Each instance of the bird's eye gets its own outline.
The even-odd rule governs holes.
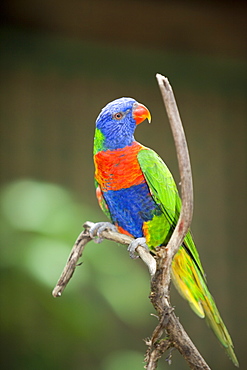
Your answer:
[[[123,113],[119,112],[115,114],[114,113],[113,118],[117,120],[121,120],[123,117]]]

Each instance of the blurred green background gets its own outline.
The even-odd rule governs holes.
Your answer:
[[[1,82],[0,86],[1,138],[1,191],[0,196],[1,242],[1,359],[2,369],[89,369],[110,370],[143,369],[144,339],[150,335],[157,322],[151,314],[154,310],[149,301],[149,278],[147,270],[140,261],[131,261],[125,248],[110,242],[99,244],[90,243],[85,249],[82,266],[78,268],[61,298],[53,299],[51,292],[61,272],[73,244],[86,220],[96,221],[105,220],[96,202],[93,179],[92,149],[95,119],[103,105],[120,96],[131,96],[146,105],[152,113],[152,125],[143,124],[137,129],[136,138],[142,143],[156,150],[166,162],[179,183],[175,148],[155,77],[157,72],[168,76],[175,92],[187,136],[191,157],[194,181],[195,207],[192,229],[208,279],[210,289],[234,341],[237,356],[244,367],[246,356],[246,239],[245,235],[246,219],[246,52],[245,33],[246,4],[241,1],[126,1],[72,0],[68,1],[8,0],[1,4]],[[181,321],[212,369],[232,369],[232,365],[204,321],[196,317],[189,307],[172,288],[172,302]],[[172,369],[187,369],[187,365],[177,352],[172,351]],[[169,366],[164,357],[160,361],[159,370]]]

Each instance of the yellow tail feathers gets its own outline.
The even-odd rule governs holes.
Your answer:
[[[207,322],[221,343],[225,348],[228,355],[233,362],[235,366],[239,366],[239,364],[233,349],[233,344],[227,329],[222,320],[213,298],[208,290],[205,279],[202,275],[196,264],[189,253],[188,253],[184,247],[181,247],[173,259],[172,268],[172,279],[178,291],[189,303],[194,312],[200,317],[202,318],[206,317]]]

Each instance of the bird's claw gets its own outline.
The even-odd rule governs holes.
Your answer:
[[[130,258],[135,259],[140,257],[137,255],[136,254],[136,249],[138,246],[142,246],[143,247],[149,251],[149,249],[146,243],[146,239],[145,237],[141,237],[136,239],[130,243],[127,249],[129,252]]]
[[[97,222],[99,223],[95,223],[94,226],[92,226],[89,233],[91,238],[94,239],[95,243],[100,243],[104,240],[103,239],[101,236],[102,232],[106,230],[110,230],[111,231],[116,232],[117,230],[116,226],[109,222]]]

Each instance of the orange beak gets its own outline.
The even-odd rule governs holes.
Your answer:
[[[137,125],[144,121],[146,119],[148,119],[149,124],[151,121],[151,115],[149,111],[144,105],[137,103],[136,103],[133,108],[133,117],[135,120]]]

